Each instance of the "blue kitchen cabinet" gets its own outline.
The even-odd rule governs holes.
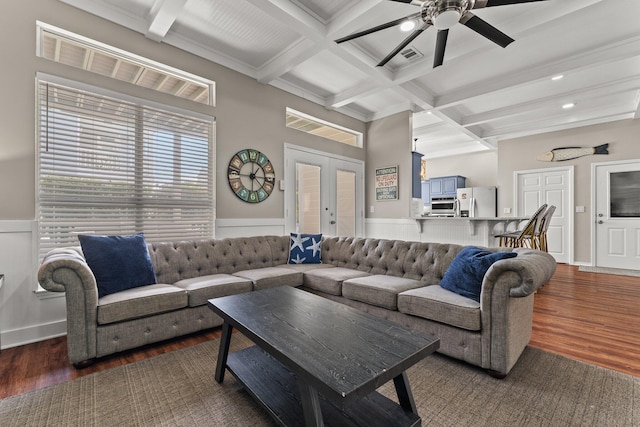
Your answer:
[[[456,197],[456,190],[459,188],[465,188],[466,177],[460,176],[448,176],[442,177],[432,178],[428,180],[430,197]]]
[[[426,206],[431,204],[430,187],[430,180],[425,180],[427,181],[423,181],[421,186],[422,190],[421,196],[423,201],[423,204]]]

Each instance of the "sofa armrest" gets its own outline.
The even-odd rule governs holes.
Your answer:
[[[556,262],[554,258],[547,253],[535,250],[524,248],[518,248],[513,251],[518,253],[517,257],[500,260],[492,265],[485,275],[484,282],[495,282],[499,276],[507,272],[515,272],[520,280],[511,284],[513,284],[509,291],[509,296],[514,297],[525,297],[532,294],[552,277],[556,269]]]
[[[67,339],[69,358],[72,363],[76,364],[96,357],[96,343],[98,292],[95,278],[81,251],[78,247],[54,249],[45,256],[38,271],[38,281],[43,288],[55,292],[65,292],[67,323]]]
[[[556,260],[548,254],[537,250],[519,248],[517,257],[500,260],[493,264],[485,274],[482,286],[481,301],[482,341],[482,366],[501,376],[506,375],[511,369],[530,340],[532,329],[534,292],[551,278],[556,268]]]

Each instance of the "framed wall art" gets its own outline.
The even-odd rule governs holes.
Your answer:
[[[375,169],[375,187],[376,201],[383,201],[398,200],[398,166],[394,165]]]

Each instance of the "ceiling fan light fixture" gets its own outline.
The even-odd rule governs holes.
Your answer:
[[[415,20],[407,20],[400,25],[400,30],[404,32],[407,32],[412,30],[416,27],[416,23]]]
[[[439,30],[444,30],[449,29],[459,22],[462,15],[461,11],[456,8],[452,9],[445,10],[436,15],[433,19],[433,26]]]

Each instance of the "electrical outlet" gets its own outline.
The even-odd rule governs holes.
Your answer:
[[[511,212],[511,208],[504,208],[503,211],[504,214],[510,214]]]
[[[576,206],[575,211],[577,213],[584,213],[585,211],[585,206]]]
[[[375,209],[373,205],[370,205],[370,213],[374,213],[375,211]]]

